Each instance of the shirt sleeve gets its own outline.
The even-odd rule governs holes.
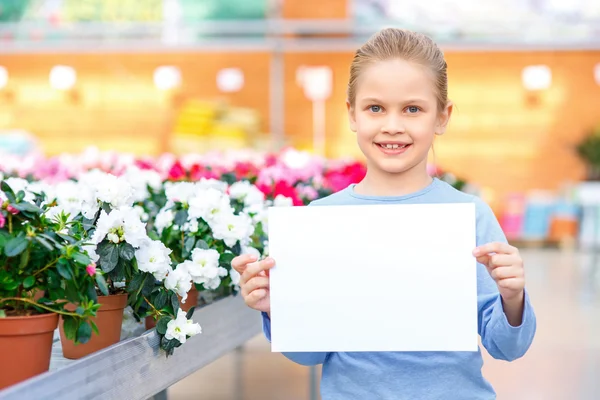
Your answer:
[[[491,356],[496,359],[512,361],[521,357],[527,352],[534,338],[536,329],[536,317],[526,288],[525,290],[522,323],[516,327],[510,325],[504,312],[502,300],[495,282],[490,275],[484,265],[477,263],[478,318],[478,329],[483,345]],[[477,213],[477,246],[492,242],[508,242],[491,208],[479,198],[475,198]]]
[[[302,365],[308,366],[312,366],[316,365],[323,364],[328,354],[329,353],[323,352],[283,352],[282,354],[287,358],[296,363]],[[269,317],[267,313],[261,312],[263,324],[263,332],[270,343],[271,340],[271,322]]]

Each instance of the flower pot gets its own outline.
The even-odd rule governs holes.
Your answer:
[[[98,310],[96,317],[92,319],[98,327],[99,334],[93,332],[90,340],[84,344],[75,344],[72,340],[68,340],[64,333],[64,324],[62,318],[59,325],[62,348],[64,357],[68,359],[78,359],[119,342],[120,338],[124,311],[127,305],[127,294],[117,294],[119,295],[101,296],[98,297],[98,302],[101,306]]]
[[[0,352],[3,361],[0,365],[0,390],[19,382],[45,372],[49,369],[53,339],[53,333],[58,324],[58,314],[53,313],[29,316],[0,318]]]
[[[182,297],[178,296],[179,300],[180,308],[186,312],[190,310],[192,306],[197,306],[198,303],[199,293],[194,284],[188,293],[188,296],[185,303],[181,303],[181,298]],[[148,330],[153,328],[156,326],[156,322],[153,317],[149,316],[145,318],[145,328]]]

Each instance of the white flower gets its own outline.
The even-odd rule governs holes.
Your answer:
[[[258,259],[261,256],[259,251],[255,248],[250,246],[242,246],[241,249],[241,254],[250,254],[254,256]]]
[[[187,319],[186,312],[180,309],[179,308],[178,313],[176,318],[168,322],[167,326],[167,330],[164,337],[168,340],[176,339],[183,345],[186,341],[188,336],[192,337],[198,334],[203,333],[199,324]]]
[[[168,206],[159,211],[155,219],[154,225],[158,233],[162,234],[163,230],[169,227],[173,224],[174,220],[175,214],[172,209],[168,209]]]
[[[230,273],[231,281],[231,285],[234,286],[238,286],[240,281],[241,275],[233,268],[231,268]]]
[[[278,207],[293,206],[293,199],[287,197],[280,194],[275,197],[273,204],[276,207]]]
[[[171,263],[170,254],[172,250],[168,248],[161,242],[157,240],[152,241],[148,241],[144,244],[135,252],[135,256],[138,263],[138,269],[144,272],[152,273],[157,280],[162,281],[166,278],[167,274],[170,273],[170,267]]]
[[[86,244],[81,247],[87,252],[87,253],[91,260],[95,263],[99,262],[99,257],[96,252],[97,245],[93,244]]]
[[[258,205],[262,205],[264,201],[264,194],[254,185],[247,181],[238,181],[231,185],[229,189],[230,197],[238,200],[243,201],[246,206]]]
[[[234,215],[232,212],[221,216],[210,224],[215,239],[223,240],[227,246],[232,247],[239,241],[242,245],[248,243],[250,237],[254,231],[254,226],[250,217],[246,215]]]
[[[169,272],[167,276],[164,281],[164,285],[166,289],[171,290],[177,293],[182,299],[182,303],[185,303],[187,296],[188,291],[190,291],[192,286],[192,279],[185,265],[181,264],[176,268]]]
[[[233,213],[229,196],[213,188],[203,190],[199,190],[194,197],[190,199],[188,214],[190,220],[201,218],[208,222],[217,219],[220,215],[225,214]]]
[[[135,248],[140,247],[145,241],[149,240],[146,231],[145,224],[141,222],[139,217],[131,207],[112,210],[109,215],[102,209],[92,241],[97,244],[101,243],[106,236],[111,242],[118,243],[124,241],[130,244]]]
[[[173,183],[166,184],[166,196],[168,201],[173,202],[179,202],[185,205],[189,204],[190,199],[194,197],[196,192],[197,192],[197,188],[195,184],[190,182],[179,182]]]
[[[98,200],[110,204],[113,209],[129,206],[132,206],[134,201],[134,190],[130,183],[125,178],[116,176],[109,174],[105,174],[99,181],[95,182],[96,194]]]
[[[136,205],[133,208],[140,218],[140,219],[142,222],[146,222],[149,220],[149,216],[146,212],[142,206]]]
[[[198,232],[199,226],[198,220],[196,219],[192,219],[192,220],[184,224],[183,228],[181,228],[185,231],[189,232],[194,233]]]
[[[263,255],[267,256],[269,253],[269,244],[268,240],[265,240],[263,243]]]
[[[162,178],[158,172],[151,170],[145,170],[141,169],[136,166],[129,166],[123,177],[129,182],[133,189],[133,198],[135,202],[140,202],[150,198],[150,193],[148,190],[148,186],[154,190],[159,190],[162,186]]]
[[[219,191],[223,193],[226,192],[228,186],[226,182],[220,180],[214,179],[208,179],[203,177],[200,181],[196,183],[197,188],[201,190],[205,190],[211,188]]]
[[[227,270],[219,265],[220,254],[215,249],[201,249],[195,248],[192,253],[192,260],[184,262],[185,266],[195,283],[204,284],[205,289],[213,290],[218,288],[221,283],[221,278],[227,275]]]

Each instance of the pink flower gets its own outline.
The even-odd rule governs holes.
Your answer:
[[[17,215],[19,212],[20,211],[10,205],[7,206],[7,211],[11,213],[13,215]]]
[[[96,272],[96,264],[94,263],[90,264],[86,267],[86,271],[91,277],[95,276]]]
[[[0,213],[0,229],[4,228],[4,227],[6,223],[6,219],[3,213]]]

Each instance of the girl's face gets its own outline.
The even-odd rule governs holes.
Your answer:
[[[348,104],[350,127],[357,135],[358,145],[366,157],[369,168],[385,174],[397,174],[412,171],[426,171],[427,159],[435,134],[441,135],[445,131],[452,109],[450,104],[443,110],[438,111],[433,73],[424,66],[399,59],[376,62],[364,69],[357,81],[355,105]]]

